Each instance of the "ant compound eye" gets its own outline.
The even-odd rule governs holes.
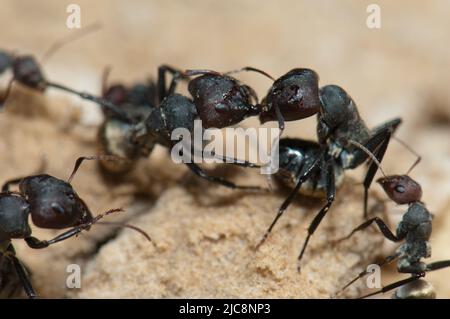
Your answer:
[[[394,190],[398,193],[404,193],[405,191],[405,187],[403,185],[400,185],[396,186]]]

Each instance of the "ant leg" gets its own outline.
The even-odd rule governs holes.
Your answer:
[[[307,179],[317,166],[320,160],[320,157],[299,177],[296,185],[287,198],[283,202],[279,208],[277,214],[268,228],[265,232],[262,238],[256,246],[255,248],[258,249],[266,240],[272,230],[279,219],[281,217],[292,202],[294,198],[298,193],[304,181]],[[299,175],[303,167],[300,167],[297,174]]]
[[[359,299],[363,299],[380,293],[384,293],[404,285],[417,280],[422,277],[424,277],[425,273],[421,273],[423,274],[414,274],[410,277],[406,279],[398,281],[394,283],[384,287],[381,289],[372,293],[363,296],[358,298]]]
[[[8,256],[11,260],[24,289],[25,293],[27,294],[28,298],[32,299],[37,297],[37,295],[31,284],[29,276],[24,266],[21,262],[16,256],[15,250],[14,249],[12,245],[8,248]]]
[[[386,238],[394,242],[396,242],[400,241],[404,239],[404,236],[399,236],[399,237],[392,233],[392,232],[386,224],[382,219],[378,217],[374,217],[366,221],[357,227],[347,236],[343,238],[337,240],[336,242],[340,242],[348,239],[354,234],[358,231],[359,231],[363,230],[371,225],[375,222],[380,230],[384,236]]]
[[[226,180],[220,177],[208,175],[205,171],[196,164],[194,163],[183,163],[188,166],[191,171],[198,176],[211,182],[219,184],[228,188],[234,189],[238,189],[254,191],[258,191],[265,190],[264,188],[257,186],[245,186],[237,185],[234,183]]]
[[[118,118],[128,123],[136,123],[132,118],[131,119],[125,111],[118,106],[111,102],[101,97],[95,96],[89,93],[77,91],[63,85],[52,82],[46,82],[47,87],[52,87],[78,96],[83,99],[91,101],[98,104],[102,106],[103,112],[107,114],[109,113]]]
[[[379,162],[381,162],[383,158],[387,148],[392,135],[396,129],[401,123],[401,119],[396,118],[381,125],[372,130],[372,137],[363,145],[371,152],[372,152]],[[368,212],[368,191],[371,184],[378,168],[378,164],[370,160],[369,161],[369,167],[367,171],[366,176],[363,183],[364,187],[364,218],[368,219],[367,218]],[[354,162],[355,164],[363,162],[368,156],[366,153],[359,149],[354,152]]]
[[[365,270],[360,273],[353,279],[349,282],[342,288],[337,292],[336,291],[336,295],[340,294],[341,293],[347,288],[355,282],[369,273],[367,270]],[[399,257],[400,254],[398,253],[395,254],[390,256],[389,255],[386,259],[380,263],[372,263],[379,266],[380,267],[390,263]]]
[[[235,158],[228,157],[224,155],[217,154],[213,151],[212,150],[209,154],[205,154],[205,152],[201,150],[195,149],[191,151],[191,156],[195,156],[195,154],[200,153],[205,157],[210,156],[223,162],[224,163],[243,167],[256,168],[261,168],[261,166],[257,164],[252,163],[248,161]]]
[[[234,165],[242,167],[255,168],[261,168],[261,166],[250,162],[245,160],[241,160],[236,158],[227,157],[226,155],[215,154],[217,153],[215,151],[207,152],[194,146],[190,147],[189,143],[188,145],[183,145],[183,150],[188,149],[190,149],[190,152],[191,158],[196,158],[197,154],[201,154],[202,158],[214,159],[218,159],[219,160],[223,163]],[[179,140],[179,142],[184,142],[181,140]]]
[[[183,78],[183,72],[172,67],[168,65],[162,65],[158,67],[158,77],[157,81],[158,91],[158,95],[159,103],[161,103],[164,98],[169,95],[173,94],[175,90],[177,82],[180,78]],[[170,86],[168,90],[166,88],[166,79],[165,75],[168,71],[173,77]]]
[[[366,298],[380,293],[384,293],[404,285],[419,279],[425,276],[425,272],[420,274],[414,274],[409,278],[402,280],[399,281],[384,287],[381,289],[372,293],[360,297],[360,299]],[[437,270],[448,267],[450,266],[450,260],[446,260],[444,261],[440,261],[428,264],[427,267],[426,272]]]
[[[329,210],[335,198],[336,189],[333,163],[333,159],[328,159],[326,163],[327,166],[325,171],[326,175],[327,185],[326,183],[327,195],[327,202],[315,217],[311,223],[308,229],[308,233],[300,253],[298,257],[298,266],[297,268],[299,272],[301,268],[300,263],[305,251],[309,241],[311,237]]]
[[[443,260],[445,261],[440,261],[431,263],[426,266],[426,270],[427,272],[437,270],[448,267],[450,267],[450,260]]]
[[[88,230],[91,226],[104,217],[110,214],[117,212],[123,212],[123,209],[119,208],[117,209],[113,209],[109,210],[102,214],[100,214],[95,217],[90,221],[84,224],[74,227],[50,240],[41,240],[35,237],[31,236],[24,238],[25,241],[30,248],[36,249],[40,249],[48,247],[48,246],[56,243],[70,238],[80,233],[84,230]]]

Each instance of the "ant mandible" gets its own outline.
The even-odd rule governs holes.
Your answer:
[[[28,297],[33,298],[38,297],[32,285],[28,274],[24,266],[17,257],[11,239],[23,239],[30,248],[41,249],[77,235],[84,230],[89,230],[94,223],[120,226],[130,228],[141,233],[148,241],[152,240],[144,231],[132,225],[99,221],[104,217],[110,214],[124,210],[120,208],[111,209],[94,217],[86,204],[75,191],[70,183],[83,161],[88,160],[99,159],[95,156],[78,158],[69,179],[65,181],[46,174],[42,174],[9,180],[3,185],[0,197],[0,296],[8,297],[14,294],[20,285],[22,285]],[[60,229],[71,228],[50,240],[43,240],[33,237],[28,219],[29,214],[34,225],[41,228],[52,229]],[[10,186],[19,184],[19,192],[10,191]],[[108,157],[109,160],[117,160],[117,157]]]

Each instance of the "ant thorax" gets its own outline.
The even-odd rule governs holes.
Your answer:
[[[423,204],[419,202],[415,202],[410,204],[408,209],[397,228],[397,237],[406,237],[405,242],[398,248],[397,252],[400,253],[400,258],[397,267],[399,272],[408,273],[419,273],[426,270],[426,265],[420,260],[423,258],[429,258],[431,255],[431,247],[429,241],[432,230],[432,216]]]

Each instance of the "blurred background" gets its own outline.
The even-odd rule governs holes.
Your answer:
[[[411,174],[423,187],[424,201],[435,216],[432,240],[432,261],[450,258],[450,144],[450,73],[450,19],[450,2],[444,0],[424,1],[303,1],[295,0],[273,1],[245,0],[212,1],[200,0],[168,1],[123,1],[0,0],[0,48],[41,57],[53,42],[74,32],[66,27],[67,6],[73,2],[81,7],[81,26],[85,27],[93,23],[101,23],[101,29],[61,48],[45,64],[45,71],[49,78],[81,90],[100,93],[101,74],[106,66],[112,66],[110,81],[133,82],[156,76],[157,67],[164,62],[182,69],[203,68],[226,72],[246,65],[261,68],[276,78],[295,67],[313,68],[320,75],[320,85],[337,84],[346,89],[358,105],[361,115],[370,127],[397,116],[403,117],[404,122],[396,135],[422,155],[422,162]],[[415,158],[398,143],[393,141],[382,164],[388,174],[405,173]],[[441,298],[450,298],[450,268],[426,276]],[[315,138],[315,119],[311,118],[298,122],[289,122],[285,135]],[[82,108],[82,121],[87,125],[97,125],[101,120],[101,112],[90,104],[74,98],[71,103]],[[256,74],[239,74],[239,78],[253,87],[262,98],[271,84],[267,79]],[[368,27],[366,21],[370,14],[366,8],[371,4],[377,4],[381,10],[381,27],[372,29]],[[392,230],[406,208],[387,204]],[[394,267],[385,269],[383,279],[384,284],[399,278]],[[244,125],[259,125],[255,119],[249,119]],[[0,83],[5,86],[9,76],[3,76]],[[353,174],[359,180],[363,179],[359,170]],[[51,91],[49,96],[57,96],[58,92]],[[386,254],[394,247],[387,245]]]

